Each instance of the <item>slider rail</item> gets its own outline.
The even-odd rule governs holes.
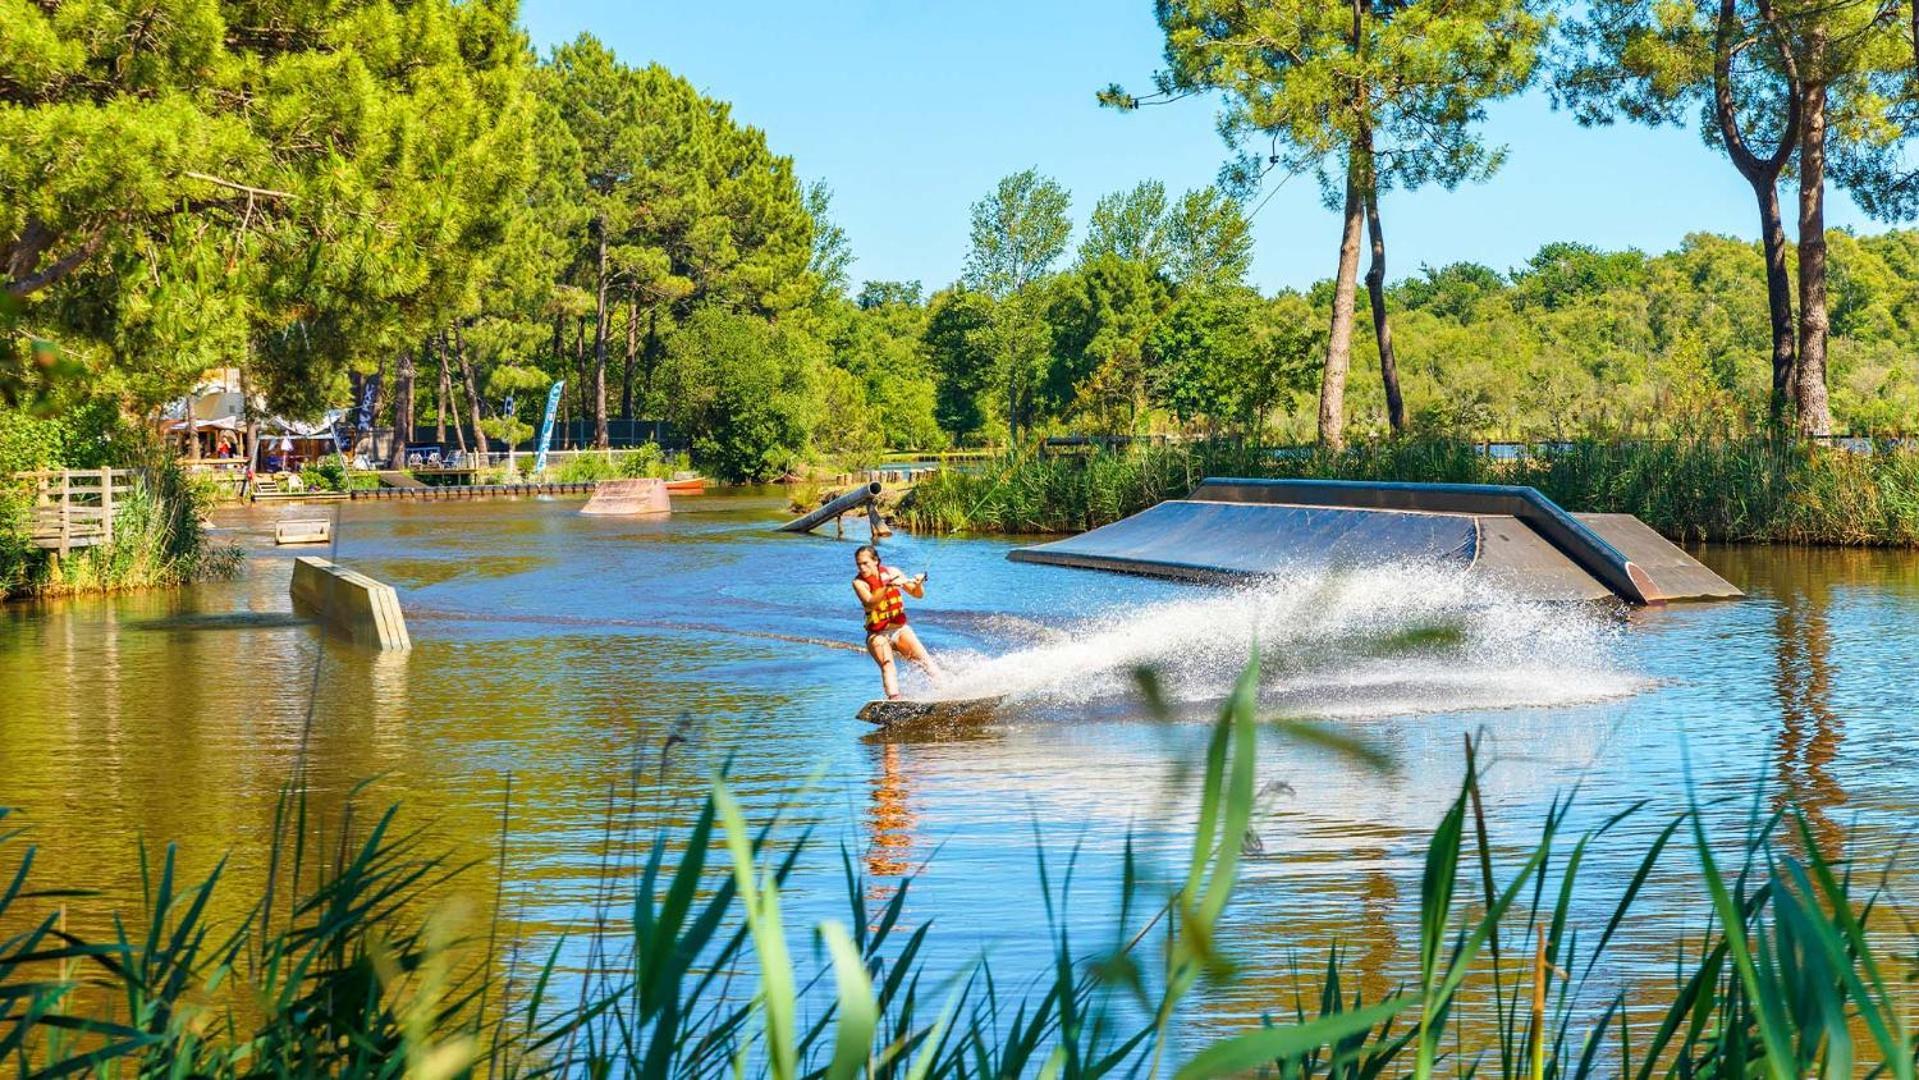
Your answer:
[[[1189,500],[1287,505],[1307,505],[1441,513],[1507,515],[1521,521],[1621,598],[1636,604],[1660,604],[1667,600],[1647,573],[1594,531],[1530,486],[1326,480],[1207,478],[1188,496]]]
[[[869,503],[880,495],[883,486],[877,481],[870,481],[847,492],[802,517],[780,525],[777,531],[790,532],[808,532],[829,521]]]

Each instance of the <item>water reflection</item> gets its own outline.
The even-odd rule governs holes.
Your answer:
[[[1773,683],[1781,718],[1776,744],[1776,763],[1779,786],[1774,802],[1777,810],[1795,807],[1804,813],[1811,832],[1826,857],[1843,859],[1843,829],[1829,811],[1846,803],[1848,796],[1830,770],[1841,749],[1845,725],[1832,707],[1833,684],[1837,676],[1829,617],[1831,603],[1830,576],[1815,571],[1804,552],[1790,552],[1772,564],[1768,580],[1775,609],[1774,623],[1776,674]]]
[[[876,761],[866,815],[869,831],[864,864],[869,880],[869,900],[881,901],[890,897],[897,887],[896,879],[909,874],[914,870],[916,816],[912,807],[909,786],[901,762],[902,746],[887,740],[872,747]]]

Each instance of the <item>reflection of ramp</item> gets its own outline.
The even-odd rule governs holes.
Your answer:
[[[1014,560],[1188,578],[1277,574],[1300,568],[1426,560],[1462,565],[1525,594],[1554,599],[1596,599],[1614,595],[1635,603],[1742,595],[1737,589],[1629,515],[1571,515],[1529,487],[1488,485],[1208,479],[1186,500],[1172,500],[1113,524],[1066,539],[1009,553]]]

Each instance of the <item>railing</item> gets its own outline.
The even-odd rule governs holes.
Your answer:
[[[29,540],[34,546],[54,550],[64,557],[76,548],[112,543],[116,511],[135,484],[133,469],[100,469],[96,470],[47,470],[14,474],[16,479],[33,484],[33,501],[29,525]]]

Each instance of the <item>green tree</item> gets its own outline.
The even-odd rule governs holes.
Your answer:
[[[937,423],[957,441],[965,442],[981,434],[987,418],[981,402],[992,380],[994,357],[989,348],[988,331],[995,313],[995,301],[983,292],[956,286],[935,294],[929,302],[924,339],[927,355],[934,371],[936,395],[935,412]]]
[[[1771,411],[1775,424],[1787,423],[1798,407],[1797,352],[1785,229],[1776,182],[1792,159],[1800,138],[1801,101],[1782,25],[1771,5],[1747,0],[1706,0],[1676,5],[1655,0],[1595,0],[1567,28],[1553,83],[1555,99],[1570,106],[1581,125],[1611,124],[1619,116],[1649,125],[1684,124],[1687,112],[1698,111],[1701,134],[1709,145],[1720,147],[1754,192],[1759,214],[1771,326]]]
[[[1919,49],[1919,37],[1906,38],[1896,7],[1862,0],[1780,0],[1773,18],[1785,42],[1779,62],[1798,101],[1798,250],[1799,320],[1797,382],[1800,432],[1813,438],[1830,434],[1832,427],[1827,376],[1830,323],[1828,304],[1828,236],[1825,221],[1825,191],[1829,156],[1857,159],[1859,149],[1894,145],[1904,134],[1894,102],[1879,92],[1875,77],[1891,70],[1912,79],[1913,49]],[[1877,204],[1872,171],[1856,172],[1841,166],[1838,179],[1856,178]]]
[[[1170,276],[1173,257],[1173,239],[1170,234],[1167,196],[1164,184],[1156,180],[1145,180],[1128,191],[1110,193],[1097,200],[1089,219],[1086,234],[1078,250],[1078,262],[1083,265],[1107,256],[1143,263],[1153,272]]]
[[[594,417],[596,445],[606,442],[608,346],[620,297],[624,298],[629,376],[637,362],[648,385],[674,328],[704,305],[717,304],[762,316],[773,317],[819,299],[823,287],[815,269],[835,276],[829,289],[844,288],[845,237],[822,219],[831,196],[823,185],[803,191],[789,159],[771,152],[761,131],[734,123],[729,106],[702,96],[689,82],[656,65],[634,70],[588,34],[556,50],[538,85],[573,135],[586,201],[584,232],[576,236],[572,278],[594,297],[592,362],[586,406]],[[561,352],[563,325],[555,328],[555,359]]]
[[[711,306],[698,311],[672,336],[662,371],[666,417],[690,437],[695,458],[725,481],[759,481],[774,479],[803,461],[820,422],[825,365],[820,344],[798,328]]]
[[[992,193],[971,205],[970,247],[963,276],[968,285],[1001,299],[1024,290],[1042,278],[1063,253],[1070,237],[1070,194],[1055,181],[1029,169],[1001,178]]]
[[[914,281],[868,281],[863,284],[856,299],[857,306],[864,310],[895,305],[921,309],[926,303],[922,282]]]
[[[812,249],[808,269],[829,296],[843,295],[850,284],[850,271],[855,259],[846,230],[831,219],[832,190],[824,181],[814,181],[803,189],[803,203],[812,224]]]
[[[1166,273],[1181,287],[1215,288],[1242,284],[1251,266],[1253,244],[1250,224],[1239,201],[1211,186],[1186,193],[1168,213],[1166,229],[1170,254]]]
[[[463,287],[525,183],[524,42],[511,4],[433,0],[394,6],[229,8],[166,0],[143,9],[132,34],[124,10],[85,5],[7,5],[0,54],[0,288],[29,302],[26,323],[59,338],[104,377],[96,387],[140,410],[180,393],[209,365],[239,362],[276,407],[311,413],[336,391],[346,364],[369,366],[418,338],[422,326]]]
[[[862,292],[863,306],[840,298],[831,301],[822,316],[822,335],[829,348],[832,366],[853,376],[861,398],[856,404],[874,434],[871,441],[883,447],[926,449],[943,446],[946,440],[936,419],[935,378],[925,342],[927,311],[915,298],[918,289],[874,290],[871,283]],[[839,408],[828,408],[829,431],[844,422]]]
[[[1149,386],[1155,400],[1183,422],[1204,422],[1213,432],[1229,426],[1257,437],[1264,435],[1270,412],[1293,393],[1311,384],[1314,353],[1320,346],[1309,303],[1297,294],[1284,292],[1269,302],[1244,285],[1187,291],[1152,332],[1147,343],[1150,362]]]
[[[1050,298],[1046,318],[1052,332],[1051,362],[1043,395],[1054,414],[1077,416],[1103,431],[1120,432],[1136,429],[1147,406],[1145,344],[1172,301],[1171,287],[1149,262],[1108,253],[1099,255],[1060,279]]]
[[[1227,99],[1219,127],[1231,145],[1273,147],[1256,158],[1245,149],[1233,173],[1241,186],[1251,187],[1273,166],[1317,171],[1329,206],[1343,207],[1343,226],[1320,392],[1319,438],[1333,447],[1344,441],[1346,375],[1350,362],[1361,230],[1370,223],[1373,266],[1368,278],[1384,386],[1395,428],[1402,423],[1397,374],[1384,300],[1385,248],[1377,201],[1381,189],[1435,182],[1448,186],[1487,175],[1500,164],[1504,151],[1484,146],[1476,132],[1487,101],[1515,93],[1527,85],[1547,25],[1533,0],[1473,0],[1448,4],[1367,2],[1331,5],[1304,0],[1165,0],[1155,6],[1166,40],[1167,67],[1155,77],[1157,98],[1221,91]],[[1141,100],[1114,85],[1100,95],[1104,104],[1136,109]]]
[[[1030,169],[1003,178],[991,194],[972,205],[971,246],[965,265],[966,284],[987,294],[994,302],[981,339],[987,353],[993,357],[1010,442],[1017,443],[1021,427],[1033,420],[1036,388],[1042,378],[1050,339],[1035,286],[1064,252],[1070,236],[1070,195],[1056,182]]]

